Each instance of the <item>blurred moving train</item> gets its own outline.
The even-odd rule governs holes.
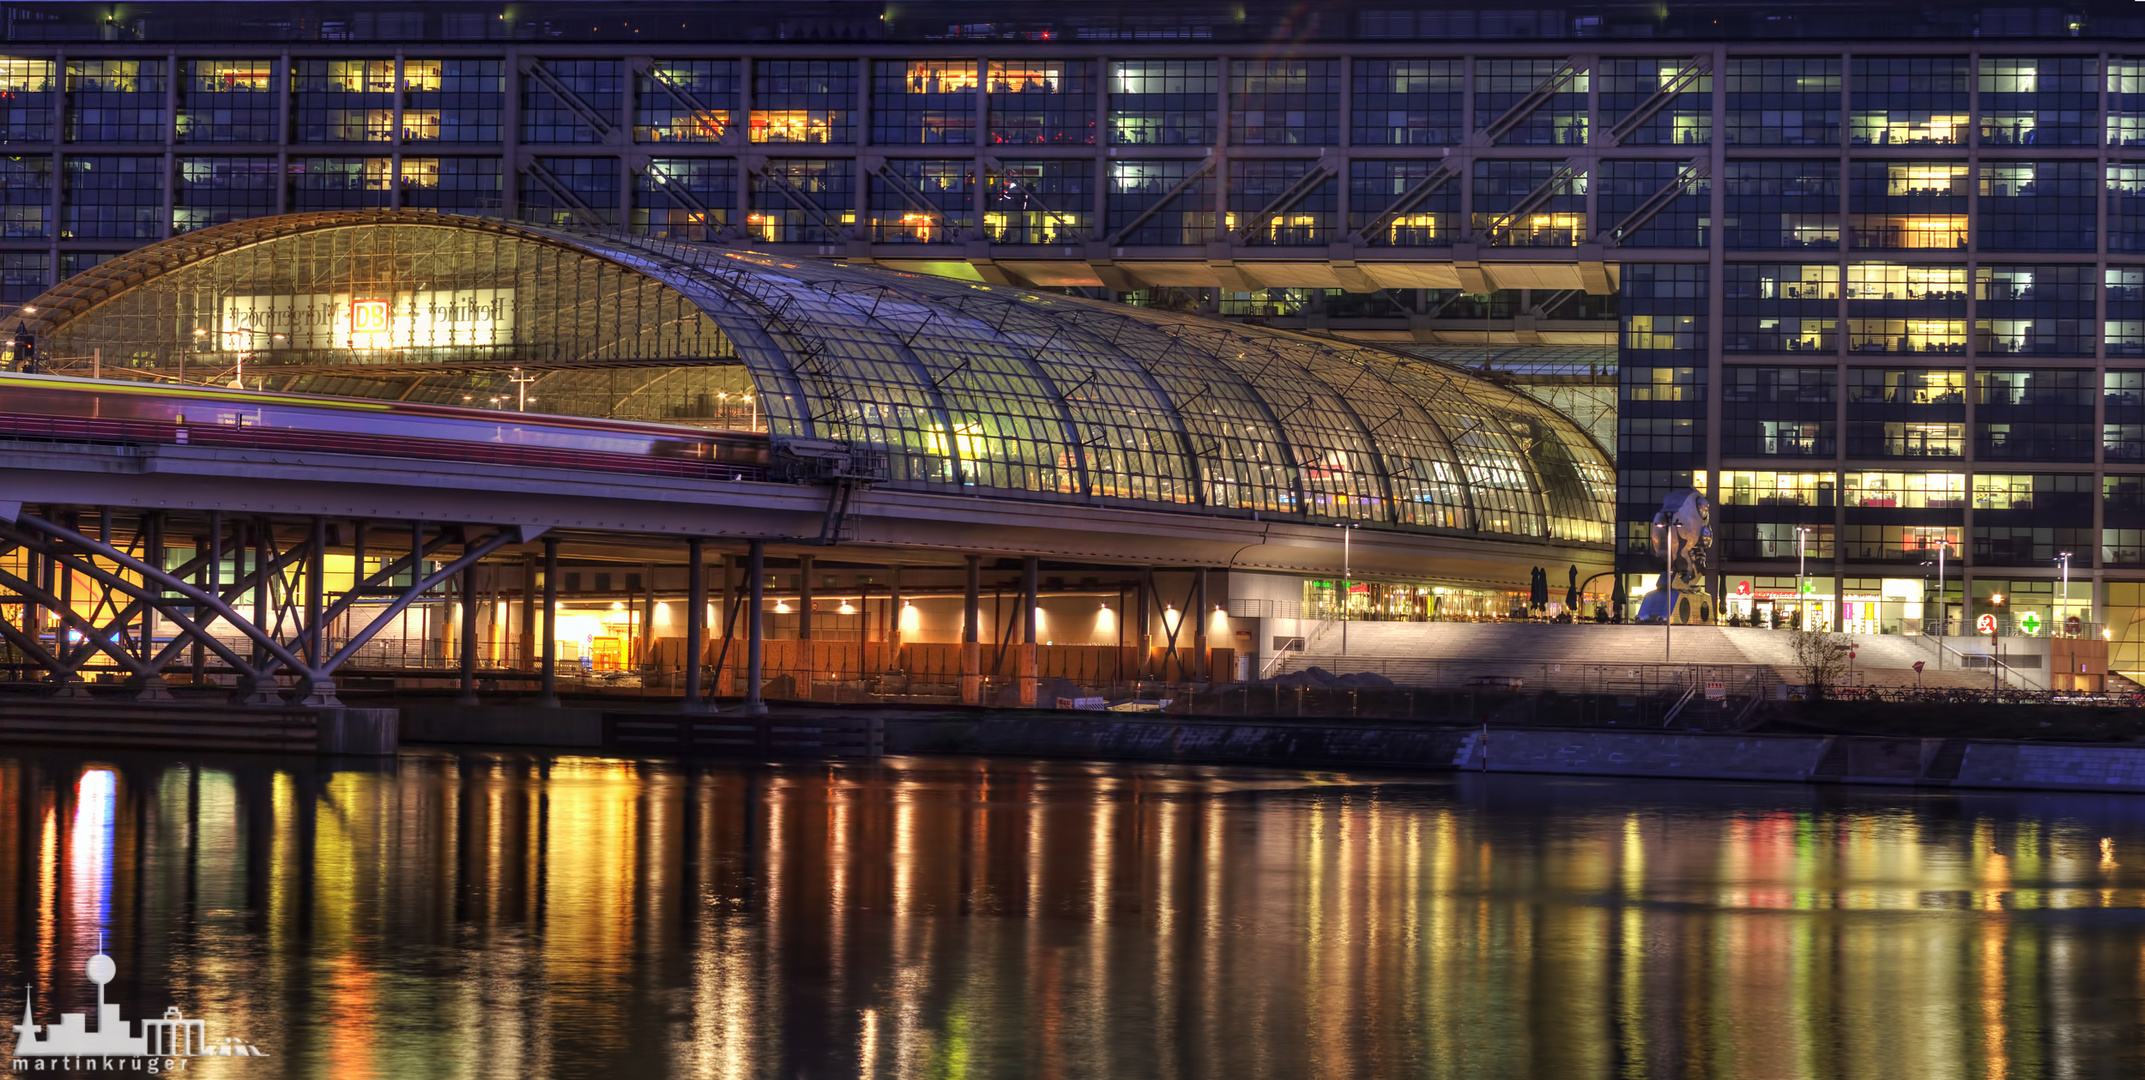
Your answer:
[[[297,450],[719,479],[758,480],[767,478],[770,440],[765,433],[710,430],[636,422],[361,399],[337,398],[195,386],[132,383],[19,373],[0,373],[0,438],[131,444],[173,444]]]

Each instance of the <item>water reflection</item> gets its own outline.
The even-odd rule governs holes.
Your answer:
[[[196,1063],[211,1076],[868,1076],[1995,1077],[2132,1073],[2145,1063],[2145,800],[1465,776],[1429,778],[946,759],[761,767],[499,754],[414,753],[376,771],[334,771],[307,760],[162,758],[35,751],[0,755],[0,874],[13,886],[0,984],[33,987],[43,1012],[86,1009],[95,997],[80,968],[104,934],[122,973],[111,989],[130,1017],[158,1015],[169,1002],[275,1054],[269,1061]]]

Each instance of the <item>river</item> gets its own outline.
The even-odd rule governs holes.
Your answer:
[[[0,1008],[16,1017],[28,984],[39,1024],[96,1007],[84,964],[102,946],[117,966],[106,993],[130,1021],[180,1009],[214,1046],[259,1049],[266,1057],[195,1058],[183,1075],[217,1077],[1456,1077],[1980,1078],[2141,1074],[2145,1059],[2145,798],[1493,775],[1393,774],[955,758],[763,765],[416,749],[379,765],[336,769],[309,759],[15,749],[0,753],[0,876],[16,902],[0,909]]]

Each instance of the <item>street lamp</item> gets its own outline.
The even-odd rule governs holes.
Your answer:
[[[1795,528],[1797,536],[1798,562],[1797,611],[1802,617],[1801,624],[1804,629],[1811,629],[1809,612],[1807,607],[1806,570],[1806,539],[1811,530],[1808,526],[1798,525]]]
[[[2060,626],[2068,626],[2064,616],[2064,611],[2068,606],[2068,578],[2071,558],[2073,553],[2065,551],[2057,554],[2055,561],[2059,564],[2061,571],[2061,597],[2054,621]],[[2051,628],[2051,636],[2054,636],[2054,628]]]
[[[1353,531],[1358,527],[1357,523],[1336,523],[1335,527],[1342,530],[1343,540],[1343,572],[1336,594],[1337,605],[1342,635],[1341,654],[1345,656],[1348,650],[1348,623],[1347,614],[1349,577],[1351,573],[1351,540]]]
[[[2001,679],[2001,643],[2000,630],[2001,616],[1999,610],[1992,613],[1993,617],[1990,622],[1990,632],[1992,640],[1992,690],[2000,689]],[[1992,593],[1990,599],[1992,608],[2000,609],[2003,603],[2002,593]]]
[[[525,412],[529,399],[527,395],[527,386],[538,379],[534,376],[523,376],[521,367],[513,367],[509,382],[517,385],[518,405],[517,411]]]

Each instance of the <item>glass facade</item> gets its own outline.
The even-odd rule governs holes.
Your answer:
[[[730,8],[735,34],[679,8],[693,38],[605,40],[562,19],[489,38],[256,41],[240,33],[162,44],[16,39],[0,55],[0,249],[11,296],[169,235],[267,213],[406,208],[768,248],[794,258],[902,258],[1166,309],[1182,307],[1443,354],[1585,348],[1604,358],[1598,393],[1615,395],[1616,510],[1602,519],[1634,574],[1651,556],[1644,526],[1667,492],[1694,485],[1721,495],[1725,569],[1771,574],[1796,550],[1824,561],[1827,586],[1895,574],[1934,543],[1970,574],[1984,555],[2013,582],[2045,572],[2017,562],[2058,539],[1999,530],[2088,529],[2075,569],[2145,581],[2145,516],[2102,498],[2099,522],[1985,522],[1971,500],[1777,495],[1817,490],[1906,493],[1989,475],[2089,477],[2088,488],[2135,493],[2145,468],[2145,105],[2145,17],[2127,31],[2095,12],[2076,30],[1985,9],[1917,9],[1930,34],[1887,40],[1860,21],[1813,39],[1799,7],[1775,22],[1710,6],[1693,22],[1673,3],[1644,39],[1614,11],[1334,11],[1277,39],[1253,3],[1242,32],[1198,12],[1156,11],[1156,27],[1031,26],[1009,8],[990,26],[920,28],[905,8],[813,29]],[[1249,491],[1271,445],[1204,473],[1186,465],[1124,481],[1141,492],[1246,491],[1239,503],[1471,520],[1495,503],[1301,482],[1287,499]],[[1076,488],[1073,440],[1037,419],[1018,467],[1039,484]],[[1125,445],[1096,434],[1078,454]]]
[[[99,351],[111,364],[161,372],[191,358],[197,369],[244,349],[252,371],[290,369],[289,390],[437,401],[497,384],[484,363],[500,355],[545,365],[539,390],[549,411],[689,421],[698,398],[721,386],[756,394],[773,434],[839,439],[884,455],[889,487],[1139,505],[1590,543],[1603,541],[1612,474],[1606,457],[1568,420],[1527,397],[1435,363],[1400,361],[1378,350],[1263,331],[1242,331],[1144,309],[752,255],[725,256],[514,228],[484,230],[359,213],[321,216],[305,228],[258,237],[243,223],[204,234],[216,243],[187,264],[147,275],[96,308],[56,308],[48,336],[55,351]],[[405,296],[370,334],[336,322],[339,296]],[[790,330],[775,335],[763,306],[689,300],[742,292],[773,302]],[[139,279],[152,260],[121,258],[89,272],[112,281]],[[380,372],[422,361],[439,374],[410,379]]]

